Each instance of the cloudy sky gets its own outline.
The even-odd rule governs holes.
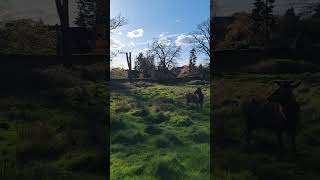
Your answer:
[[[138,53],[146,51],[154,38],[159,38],[164,40],[171,39],[183,49],[177,65],[182,65],[188,63],[189,52],[193,46],[190,44],[191,36],[188,34],[196,30],[197,25],[206,20],[210,15],[210,0],[200,0],[196,1],[192,0],[117,0],[111,0],[110,9],[111,7],[111,17],[114,17],[120,13],[128,20],[128,24],[111,33],[111,44],[112,50],[130,51],[133,53],[132,60],[136,57]],[[127,68],[125,55],[120,54],[112,61],[111,65],[114,67],[122,67]],[[204,57],[199,54],[198,57],[200,63],[204,63]]]
[[[41,18],[47,23],[50,24],[59,24],[59,20],[54,0],[0,0],[0,20],[14,18],[32,18],[38,20]],[[69,0],[70,22],[71,25],[73,25],[73,21],[75,16],[76,16],[77,12],[76,0]]]

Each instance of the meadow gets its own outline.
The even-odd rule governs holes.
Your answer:
[[[177,179],[204,180],[210,178],[210,152],[209,148],[210,134],[210,91],[208,82],[198,81],[193,81],[181,83],[169,84],[161,84],[150,82],[136,82],[134,85],[124,81],[111,80],[110,114],[111,118],[111,150],[110,158],[111,180],[166,180]],[[195,104],[186,105],[185,93],[194,91],[198,86],[203,87],[203,92],[205,96],[203,108],[198,110]]]
[[[0,101],[0,179],[24,179],[71,180],[75,179],[80,180],[90,179],[94,180],[105,179],[107,154],[105,149],[106,139],[106,108],[109,89],[105,80],[105,71],[106,67],[99,64],[94,64],[86,66],[81,66],[73,65],[72,68],[67,68],[61,65],[56,65],[45,68],[35,68],[31,69],[25,68],[24,72],[19,70],[13,71],[19,67],[7,68],[9,72],[2,77],[7,77],[7,81],[2,81],[2,85]],[[10,72],[15,74],[15,76],[11,76]]]
[[[298,74],[287,65],[279,67],[273,66],[279,62],[275,61],[271,63],[259,63],[255,68],[256,71],[252,73],[236,72],[231,72],[219,73],[214,76],[214,80],[212,84],[213,92],[212,96],[213,100],[213,138],[211,142],[214,146],[212,160],[214,169],[212,176],[214,180],[293,180],[304,179],[315,180],[320,178],[319,168],[320,154],[319,156],[320,144],[319,138],[320,132],[320,111],[319,107],[320,103],[320,73],[315,71],[318,65],[308,66],[296,66],[297,62],[292,61],[288,64],[294,64],[296,69],[300,70]],[[266,97],[276,90],[278,86],[272,82],[279,79],[288,79],[302,82],[300,86],[293,91],[301,108],[301,122],[298,129],[297,146],[297,153],[290,153],[289,146],[285,138],[286,150],[282,153],[278,151],[276,136],[268,131],[256,131],[254,135],[254,143],[249,146],[245,145],[244,134],[244,120],[239,106],[244,98],[252,96]]]

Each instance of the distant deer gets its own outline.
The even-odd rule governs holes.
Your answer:
[[[201,88],[199,86],[196,91],[193,93],[187,93],[186,96],[187,105],[191,102],[196,104],[197,106],[198,109],[200,104],[201,109],[203,105],[204,95],[202,92]]]
[[[262,100],[258,100],[255,98],[250,98],[246,100],[242,103],[242,110],[244,114],[246,122],[246,140],[248,144],[251,138],[251,134],[253,130],[261,128],[270,130],[276,133],[278,138],[279,145],[282,146],[282,135],[284,132],[291,138],[291,142],[294,152],[296,147],[295,144],[296,130],[299,119],[300,107],[296,101],[292,91],[294,88],[298,87],[300,83],[293,85],[293,81],[275,81],[275,83],[279,85],[279,88],[266,99]]]

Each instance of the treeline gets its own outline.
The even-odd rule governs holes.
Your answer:
[[[306,2],[305,6],[299,12],[292,7],[288,8],[284,14],[280,16],[274,15],[275,0],[269,0],[265,1],[259,0],[255,0],[253,4],[254,6],[251,13],[243,12],[238,12],[232,15],[233,21],[227,28],[227,32],[224,37],[223,40],[218,43],[217,48],[223,49],[228,48],[235,48],[239,49],[244,48],[258,47],[287,48],[295,48],[304,49],[312,47],[320,43],[320,36],[318,32],[320,32],[320,3],[318,2],[311,3]]]

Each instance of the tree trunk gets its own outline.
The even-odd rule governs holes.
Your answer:
[[[60,27],[61,35],[61,41],[62,51],[60,55],[69,55],[71,54],[70,50],[69,37],[69,4],[68,0],[55,0],[55,2],[56,6],[60,21],[61,29]]]
[[[131,52],[127,53],[126,54],[127,61],[128,67],[128,78],[131,83],[132,83],[132,63],[131,56]]]

